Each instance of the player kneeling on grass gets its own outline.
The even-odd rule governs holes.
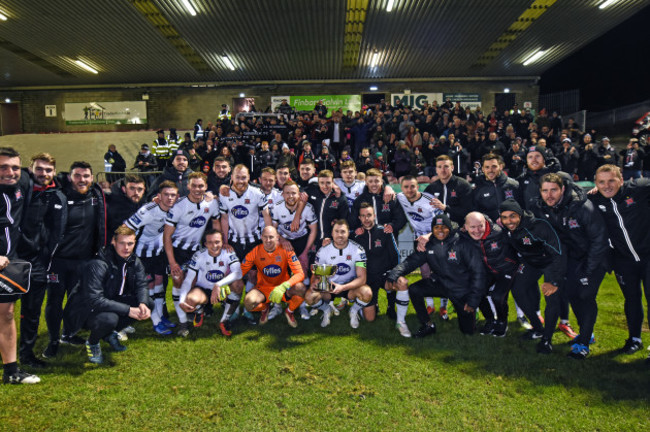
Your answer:
[[[320,292],[315,290],[321,278],[314,276],[305,298],[308,304],[323,309],[323,315],[321,327],[327,327],[330,323],[332,311],[329,302],[336,297],[342,297],[354,303],[349,312],[351,328],[359,328],[359,312],[363,310],[364,318],[369,321],[374,320],[375,314],[374,305],[370,305],[373,296],[371,288],[366,284],[366,254],[363,248],[357,243],[349,239],[349,225],[345,219],[334,220],[332,231],[332,242],[318,250],[314,263],[338,266],[335,274],[329,278],[333,288],[332,292]]]
[[[223,238],[221,232],[211,228],[205,233],[204,249],[195,253],[188,265],[188,271],[181,287],[179,306],[187,313],[195,313],[195,326],[201,326],[204,317],[203,306],[209,303],[225,302],[224,311],[219,326],[221,333],[225,336],[231,336],[230,323],[230,318],[232,314],[239,305],[243,288],[242,276],[240,263],[235,253],[230,252],[223,248]]]
[[[425,297],[448,297],[457,312],[461,333],[474,334],[476,321],[475,312],[487,290],[485,278],[485,270],[479,253],[469,240],[459,236],[456,224],[451,222],[446,214],[434,216],[432,224],[432,237],[426,244],[425,251],[415,251],[403,262],[390,271],[387,278],[388,282],[396,283],[398,291],[402,291],[408,282],[405,276],[427,262],[431,269],[431,276],[408,286],[409,296],[422,326],[413,337],[424,337],[436,332],[436,326],[431,320],[424,301]]]
[[[71,325],[70,329],[73,336],[82,327],[90,330],[90,334],[85,344],[89,361],[96,364],[103,364],[103,356],[99,340],[104,339],[117,352],[128,349],[119,342],[116,330],[124,328],[135,320],[143,321],[150,318],[153,301],[149,298],[146,273],[141,261],[133,252],[136,242],[136,236],[134,230],[122,225],[115,232],[110,246],[101,249],[94,260],[89,261],[82,273],[81,282],[71,293],[64,312]]]
[[[297,322],[294,316],[294,311],[303,303],[306,288],[303,282],[305,278],[302,268],[295,252],[284,249],[279,243],[279,235],[276,227],[268,226],[262,230],[262,244],[257,246],[247,254],[241,266],[243,278],[254,266],[257,271],[257,282],[254,288],[246,294],[244,301],[246,309],[251,312],[261,312],[259,323],[263,325],[268,323],[269,303],[287,302],[288,306],[285,310],[284,315],[291,327],[297,327]]]

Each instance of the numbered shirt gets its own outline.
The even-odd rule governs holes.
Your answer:
[[[433,198],[433,196],[427,193],[422,193],[420,198],[411,203],[401,191],[397,196],[398,201],[402,207],[416,238],[421,235],[430,233],[433,217],[435,217],[443,212],[429,203]]]
[[[299,229],[295,232],[291,232],[291,224],[294,220],[295,212],[288,209],[284,200],[281,200],[276,204],[271,212],[273,222],[278,224],[277,228],[280,235],[286,239],[291,240],[303,237],[309,234],[309,230],[308,226],[317,222],[313,206],[307,202],[301,216]]]
[[[216,199],[209,202],[203,200],[199,203],[193,203],[187,197],[183,197],[171,208],[166,217],[165,224],[177,228],[172,236],[172,243],[174,247],[186,250],[190,250],[197,251],[201,246],[201,240],[207,226],[211,221],[220,217],[219,208],[219,203]]]
[[[137,242],[135,250],[136,255],[141,258],[146,257],[152,257],[160,255],[163,250],[163,234],[166,218],[168,213],[162,210],[157,203],[148,203],[142,207],[128,219],[124,223],[130,228],[136,231],[137,238]]]
[[[336,185],[340,188],[342,193],[346,198],[348,202],[349,208],[352,209],[355,199],[359,197],[363,192],[365,186],[365,182],[360,180],[355,180],[351,186],[346,185],[342,178],[335,178],[334,181]]]
[[[319,249],[316,255],[315,264],[323,264],[336,265],[337,269],[336,273],[328,279],[333,283],[340,284],[344,284],[354,280],[357,276],[356,271],[356,267],[366,267],[366,254],[363,248],[356,242],[349,240],[347,245],[344,249],[339,249],[334,246],[333,242]]]
[[[234,252],[228,252],[223,248],[218,256],[214,257],[210,255],[207,249],[203,249],[194,254],[188,266],[188,270],[196,272],[196,286],[206,289],[212,289],[216,283],[223,279],[227,275],[236,271],[235,266],[238,270],[241,263]],[[192,277],[189,273],[187,277]]]
[[[248,242],[253,243],[261,239],[260,230],[260,222],[261,212],[268,207],[266,195],[257,188],[249,186],[240,196],[231,188],[229,197],[220,195],[220,213],[228,215],[229,231],[228,235],[231,242],[244,243]]]

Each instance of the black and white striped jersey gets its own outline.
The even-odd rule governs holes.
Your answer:
[[[199,203],[194,203],[187,198],[189,197],[183,197],[171,208],[166,217],[165,224],[177,228],[172,236],[172,243],[175,248],[196,251],[201,247],[201,240],[206,228],[212,219],[219,219],[220,215],[219,210],[219,202],[215,199],[209,202],[203,200]]]
[[[166,218],[168,213],[161,209],[158,204],[151,202],[143,206],[128,219],[124,222],[128,227],[136,231],[137,239],[135,250],[136,255],[141,258],[159,256],[163,251],[163,234]]]
[[[268,207],[267,200],[265,194],[258,188],[249,186],[241,195],[237,194],[231,187],[229,197],[220,195],[220,210],[222,215],[227,213],[229,228],[229,242],[240,243],[244,243],[248,242],[253,243],[261,239],[260,222],[260,216],[261,212]]]
[[[309,225],[316,223],[317,219],[312,204],[308,203],[307,202],[301,216],[299,229],[293,233],[290,228],[295,216],[295,212],[288,209],[284,200],[280,200],[274,207],[271,212],[271,215],[273,222],[278,224],[277,228],[280,235],[286,239],[293,240],[303,237],[309,234]]]
[[[355,199],[359,197],[363,192],[365,186],[365,182],[361,180],[355,180],[351,186],[346,185],[342,178],[335,178],[334,183],[340,188],[342,193],[346,198],[348,202],[349,208],[352,209]]]
[[[442,211],[434,207],[429,203],[434,197],[425,192],[421,193],[420,198],[414,202],[410,202],[406,196],[401,192],[397,194],[397,199],[402,207],[416,238],[419,236],[430,233],[433,217],[442,213]]]

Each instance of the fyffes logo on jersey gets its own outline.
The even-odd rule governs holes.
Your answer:
[[[224,278],[224,273],[218,270],[212,270],[208,272],[207,272],[205,276],[206,280],[210,282],[217,282]]]
[[[287,232],[291,232],[291,226],[292,222],[287,222],[282,225],[285,231],[286,230]]]
[[[163,225],[158,229],[158,233],[163,233],[164,231],[164,229],[165,225]]]
[[[282,273],[282,269],[277,265],[271,265],[264,267],[263,272],[266,276],[270,277],[274,277],[278,276]]]
[[[206,223],[206,219],[202,216],[200,216],[193,219],[192,220],[189,224],[190,227],[195,228],[199,228],[205,225]]]
[[[417,213],[413,212],[409,212],[408,214],[411,219],[417,222],[421,222],[424,221],[424,217],[421,215]]]
[[[249,211],[246,207],[239,205],[235,206],[230,210],[232,214],[235,218],[239,219],[243,219],[249,216]]]
[[[337,275],[345,275],[350,272],[351,268],[351,267],[344,263],[341,263],[337,265],[338,267],[336,274]]]

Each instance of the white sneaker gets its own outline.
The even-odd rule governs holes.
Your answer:
[[[332,313],[331,308],[330,308],[326,311],[324,311],[323,316],[321,322],[321,327],[324,328],[330,325]]]
[[[306,305],[304,304],[302,304],[299,308],[299,310],[300,316],[302,320],[309,320],[311,317],[310,313],[307,309]]]
[[[122,331],[128,334],[132,334],[136,332],[135,328],[132,326],[128,326],[124,328],[123,327]]]
[[[356,329],[359,327],[360,323],[359,314],[358,312],[353,312],[351,308],[349,311],[350,322],[350,326],[354,329]]]
[[[278,316],[282,314],[282,308],[280,304],[275,304],[270,311],[268,315],[268,320],[271,320]]]
[[[331,314],[332,312],[334,316],[338,316],[340,315],[340,311],[332,304],[334,303],[330,303]]]
[[[396,327],[401,335],[402,336],[406,338],[411,338],[411,333],[409,329],[405,323],[396,322]]]
[[[122,330],[119,332],[117,332],[117,337],[119,341],[126,341],[128,340],[128,336],[126,331]]]

